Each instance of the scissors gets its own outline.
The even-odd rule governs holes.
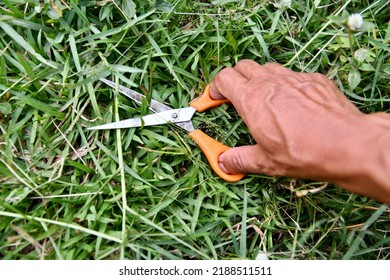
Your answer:
[[[220,168],[218,160],[219,155],[226,151],[230,148],[207,135],[199,129],[195,129],[191,120],[195,112],[202,112],[208,109],[219,106],[225,103],[229,103],[228,99],[213,100],[210,96],[209,86],[206,87],[202,95],[189,103],[190,106],[184,108],[174,109],[153,99],[149,102],[149,109],[154,113],[140,117],[122,120],[120,121],[87,128],[89,130],[96,130],[117,129],[159,125],[173,123],[187,131],[189,135],[195,142],[202,151],[208,160],[212,168],[217,175],[228,182],[237,182],[243,178],[246,174],[227,174]],[[139,103],[141,103],[146,96],[128,88],[124,87],[102,77],[101,81],[111,87],[118,90],[122,94]]]

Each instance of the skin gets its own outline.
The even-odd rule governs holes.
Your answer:
[[[210,94],[213,99],[228,98],[232,103],[246,124],[257,145],[236,147],[220,155],[219,162],[223,171],[230,174],[245,173],[257,173],[332,182],[352,192],[370,197],[384,203],[390,204],[390,150],[387,146],[390,141],[390,115],[384,113],[364,114],[342,94],[335,84],[324,75],[317,73],[296,73],[274,62],[260,65],[251,60],[242,60],[234,67],[226,68],[219,72],[210,84]]]

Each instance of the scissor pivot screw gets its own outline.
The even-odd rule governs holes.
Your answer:
[[[177,117],[178,119],[178,114],[177,113],[173,113],[172,116],[172,118],[176,119]]]

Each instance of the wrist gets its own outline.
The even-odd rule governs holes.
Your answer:
[[[365,195],[389,204],[390,190],[390,154],[388,151],[387,146],[390,140],[390,135],[388,132],[390,128],[390,120],[387,115],[383,119],[381,114],[362,115],[358,119],[354,115],[355,120],[352,124],[354,129],[350,128],[349,135],[341,143],[340,151],[343,155],[343,158],[333,171],[335,173],[334,182],[354,193]]]

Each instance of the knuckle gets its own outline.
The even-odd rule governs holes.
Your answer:
[[[326,78],[323,74],[319,73],[312,73],[311,75],[314,79],[323,80],[325,78]]]
[[[229,79],[235,71],[232,67],[227,67],[223,69],[216,75],[215,80],[217,82],[223,82],[227,79]]]
[[[312,80],[313,80],[317,82],[325,84],[329,84],[333,82],[327,77],[323,74],[319,73],[312,73],[311,75],[310,73]]]
[[[249,59],[242,59],[244,60],[240,60],[236,65],[237,68],[247,68],[256,69],[256,71],[262,68],[262,66],[257,62],[253,60]]]
[[[242,154],[238,153],[234,153],[231,158],[231,164],[234,168],[239,170],[243,172],[248,172],[247,168],[245,167],[244,160],[242,156]]]
[[[272,62],[268,62],[264,64],[263,67],[270,68],[280,67],[279,66],[279,64]]]
[[[242,59],[244,60],[240,60],[236,65],[236,67],[240,67],[244,65],[255,63],[255,62],[249,59]]]
[[[267,62],[267,63],[263,65],[263,68],[267,70],[272,73],[277,74],[281,74],[285,75],[287,74],[292,75],[290,74],[294,73],[294,72],[287,68],[277,63],[271,62]]]
[[[229,67],[222,69],[214,78],[211,83],[213,89],[220,89],[224,87],[227,83],[227,81],[231,80],[231,76],[232,78],[234,75],[235,70],[233,68]]]

